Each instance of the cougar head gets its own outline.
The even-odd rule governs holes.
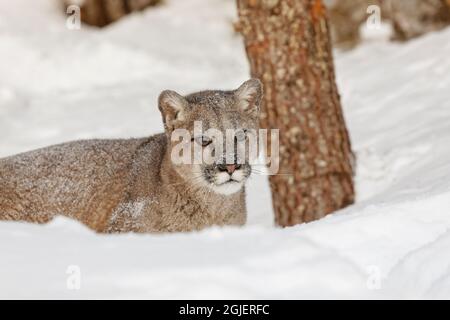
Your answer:
[[[252,148],[257,148],[257,131],[259,127],[259,112],[262,95],[262,83],[257,79],[250,79],[242,84],[238,89],[230,91],[223,91],[213,90],[197,92],[186,96],[182,96],[174,91],[166,90],[161,93],[159,99],[159,108],[162,114],[170,152],[172,164],[178,174],[195,187],[207,188],[219,194],[228,195],[235,193],[241,190],[252,172],[251,163],[252,159],[255,155]]]

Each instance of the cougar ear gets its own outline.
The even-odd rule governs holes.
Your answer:
[[[188,103],[185,98],[180,95],[174,91],[168,90],[164,90],[160,95],[158,101],[158,106],[163,118],[164,125],[167,131],[173,131],[177,122],[185,120],[185,115],[186,107]]]
[[[252,115],[258,115],[259,113],[260,106],[263,93],[262,84],[260,80],[255,78],[251,78],[253,79],[248,80],[241,85],[236,91],[235,89],[235,95],[237,99],[238,103],[238,107],[242,110]]]

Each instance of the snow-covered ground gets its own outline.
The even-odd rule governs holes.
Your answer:
[[[75,221],[60,218],[45,226],[0,221],[0,298],[364,298],[450,298],[450,43],[450,28],[405,44],[396,44],[379,41],[367,42],[353,51],[336,55],[337,75],[347,122],[358,161],[357,182],[358,203],[316,222],[283,229],[273,227],[270,195],[266,177],[254,176],[248,189],[249,224],[243,228],[214,228],[197,233],[165,235],[97,235]],[[0,157],[55,143],[81,138],[146,136],[163,130],[155,99],[161,90],[169,88],[183,93],[208,88],[235,88],[248,77],[249,70],[241,39],[231,28],[236,15],[233,0],[168,0],[165,5],[133,15],[101,31],[83,26],[81,30],[68,30],[56,0],[0,0]],[[81,286],[77,289],[78,274]]]

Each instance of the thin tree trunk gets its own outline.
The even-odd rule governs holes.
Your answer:
[[[239,17],[237,28],[243,34],[247,53],[250,63],[252,76],[260,78],[264,85],[265,92],[260,124],[264,128],[280,128],[280,175],[270,176],[270,182],[276,222],[282,226],[288,226],[321,218],[327,214],[351,204],[354,200],[353,177],[353,156],[341,108],[339,96],[336,85],[326,12],[321,0],[237,0]]]
[[[163,0],[85,0],[80,2],[79,0],[63,0],[66,7],[73,4],[77,5],[80,4],[81,14],[81,20],[86,24],[102,27],[119,19],[131,12],[142,10],[147,7],[154,5],[162,1]]]
[[[439,30],[450,25],[450,0],[391,0],[385,1],[387,5],[395,32],[394,39],[402,41],[408,40],[419,36],[429,32]]]
[[[381,0],[328,0],[328,8],[332,43],[340,48],[349,49],[357,45],[360,40],[360,26],[368,19],[367,8],[371,5],[378,5],[380,8],[382,20],[388,19],[388,11],[382,6],[385,1]]]
[[[392,37],[394,40],[405,41],[420,36],[429,32],[439,30],[450,25],[450,0],[326,0],[329,8],[332,36],[334,44],[342,48],[350,48],[358,44],[360,40],[360,26],[367,21],[368,17],[367,8],[371,5],[376,5],[380,7],[381,18],[383,22],[391,23],[393,27],[393,33]]]

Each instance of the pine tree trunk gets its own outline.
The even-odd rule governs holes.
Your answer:
[[[354,200],[353,177],[353,156],[341,108],[339,95],[337,90],[325,7],[320,0],[237,0],[239,17],[237,28],[243,34],[247,54],[250,62],[252,76],[260,78],[264,85],[264,100],[261,115],[261,127],[266,128],[280,128],[280,175],[270,176],[270,182],[276,222],[282,226],[288,226],[321,218],[327,214],[351,204]]]

